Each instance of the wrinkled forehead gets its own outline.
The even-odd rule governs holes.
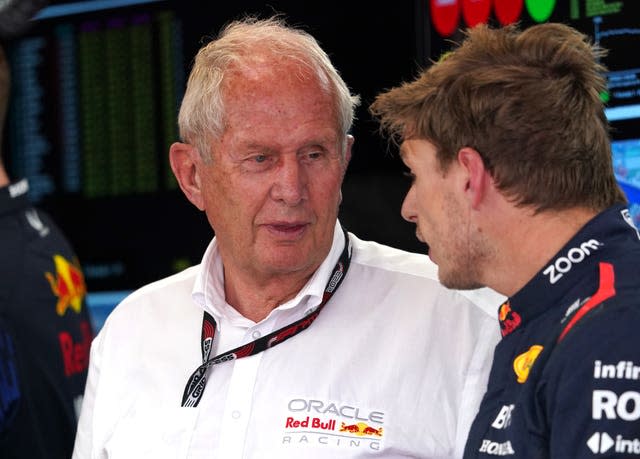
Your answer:
[[[227,74],[222,97],[225,108],[226,123],[232,113],[248,113],[258,110],[265,113],[272,113],[274,117],[286,118],[287,114],[294,113],[301,109],[312,112],[303,116],[299,121],[313,117],[320,117],[329,116],[335,125],[336,130],[341,130],[337,100],[332,93],[317,77],[313,72],[291,60],[283,59],[281,65],[273,65],[273,62],[262,61],[255,65],[249,66],[237,66],[232,72]]]
[[[293,78],[303,81],[316,82],[323,90],[328,90],[329,86],[328,78],[323,71],[315,67],[308,58],[292,53],[278,52],[268,49],[255,49],[237,57],[229,63],[225,73],[226,79],[231,80],[238,78],[242,78],[265,81],[286,78]]]

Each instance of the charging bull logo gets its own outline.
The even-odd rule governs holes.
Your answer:
[[[509,334],[519,326],[521,322],[521,318],[519,314],[511,309],[509,301],[507,301],[500,306],[499,311],[499,321],[501,329],[501,333],[503,337]]]
[[[53,259],[56,271],[55,275],[49,272],[45,272],[45,276],[49,283],[54,294],[58,299],[56,307],[56,313],[62,317],[70,306],[77,314],[81,311],[83,298],[86,296],[86,288],[84,278],[79,266],[66,260],[62,255],[54,255]]]
[[[383,428],[381,427],[377,429],[370,426],[362,422],[354,424],[346,425],[343,421],[340,428],[339,432],[346,432],[354,434],[360,436],[374,436],[383,437]]]

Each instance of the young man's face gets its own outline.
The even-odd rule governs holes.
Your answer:
[[[413,179],[411,186],[404,200],[401,212],[404,219],[416,224],[416,234],[419,240],[428,244],[430,258],[439,266],[439,277],[442,284],[450,288],[463,289],[478,288],[480,246],[470,230],[469,217],[470,210],[464,197],[459,174],[462,170],[455,160],[444,173],[437,159],[435,145],[425,140],[413,139],[404,141],[401,147],[402,160],[409,169]]]

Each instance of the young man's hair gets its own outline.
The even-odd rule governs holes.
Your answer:
[[[381,127],[397,141],[410,138],[426,139],[436,146],[441,167],[444,172],[462,147],[471,147],[478,151],[500,190],[518,205],[530,206],[538,211],[583,207],[599,210],[626,200],[615,179],[611,158],[609,128],[604,112],[602,97],[606,90],[605,69],[600,62],[606,51],[591,44],[586,36],[565,24],[549,23],[533,26],[522,31],[515,25],[497,29],[482,25],[468,30],[462,43],[421,74],[419,78],[378,96],[370,111],[381,120]]]

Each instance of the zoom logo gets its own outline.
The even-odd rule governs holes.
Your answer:
[[[569,249],[565,256],[558,257],[551,265],[544,269],[543,274],[549,276],[549,280],[551,284],[555,284],[557,282],[567,273],[572,269],[573,265],[581,262],[604,244],[592,238],[591,240],[583,242],[580,246]]]

